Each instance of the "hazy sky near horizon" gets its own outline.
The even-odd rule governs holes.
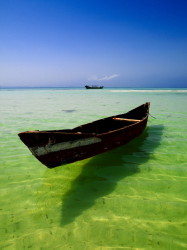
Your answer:
[[[86,84],[101,84],[108,87],[187,87],[187,0],[81,0],[0,0],[0,86],[8,87],[13,86],[82,86]]]

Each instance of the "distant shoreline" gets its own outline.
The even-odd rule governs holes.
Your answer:
[[[150,90],[178,90],[176,89],[183,90],[181,89],[187,90],[187,87],[106,87],[103,89],[119,89],[136,90],[143,90],[141,91]],[[0,86],[0,90],[7,89],[85,89],[85,87],[67,87],[51,87],[41,86],[29,87],[30,86],[23,87],[25,86],[20,86],[10,87]]]
[[[159,94],[170,93],[183,94],[187,94],[187,88],[137,88],[109,87],[105,87],[103,90],[99,91],[100,94],[101,93],[107,93],[105,92],[113,93],[117,93],[121,94],[124,93],[128,94],[149,93],[161,93]],[[17,91],[83,91],[84,93],[88,91],[83,87],[1,87],[0,89],[0,93],[6,92]],[[99,93],[96,90],[92,90],[88,92],[90,93]]]

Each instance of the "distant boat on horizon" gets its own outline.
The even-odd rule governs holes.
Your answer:
[[[92,85],[86,85],[85,88],[88,89],[103,89],[104,87],[105,86]]]

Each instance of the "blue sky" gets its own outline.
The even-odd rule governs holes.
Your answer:
[[[78,86],[82,87],[86,84],[101,84],[107,87],[187,87],[187,0],[181,0],[91,0],[0,0],[0,86]]]

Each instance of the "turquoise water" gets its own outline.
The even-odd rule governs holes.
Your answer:
[[[0,160],[0,203],[0,249],[126,249],[187,249],[187,107],[187,90],[152,90],[110,89],[96,90],[74,89],[9,89],[0,91]],[[71,128],[100,118],[125,112],[148,101],[152,102],[150,112],[156,119],[149,117],[148,127],[142,135],[127,145],[106,153],[75,163],[52,169],[48,169],[35,159],[30,152],[18,138],[17,133],[27,130],[42,130]]]

